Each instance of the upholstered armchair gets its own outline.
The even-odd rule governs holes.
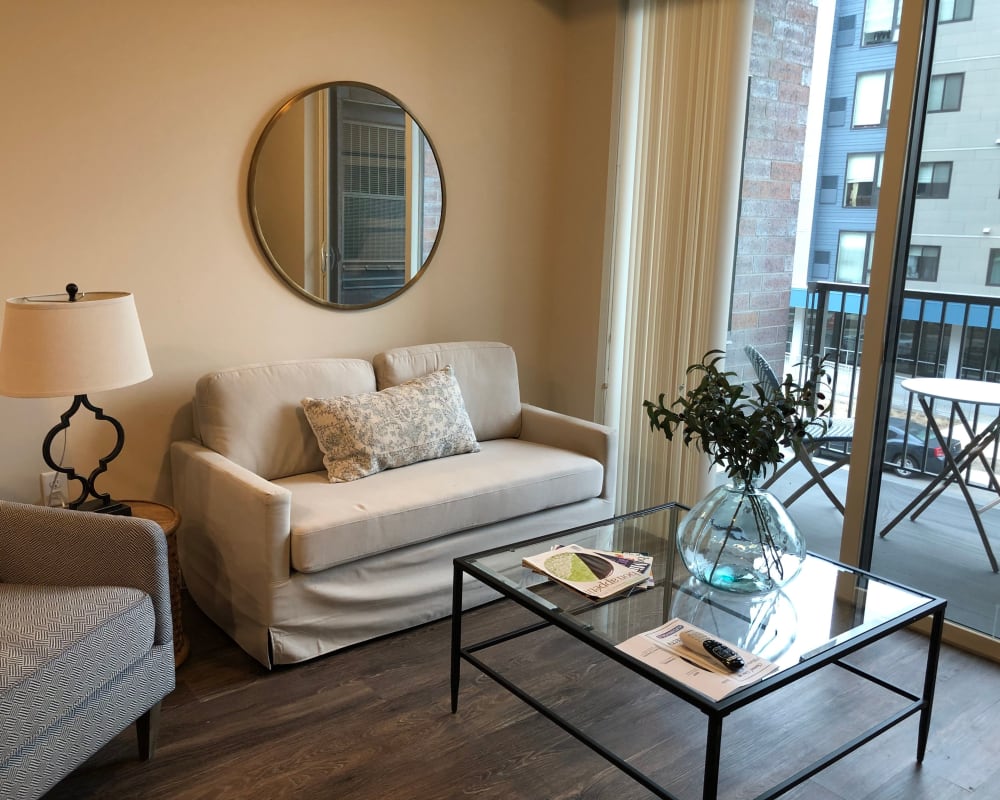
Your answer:
[[[160,702],[174,687],[174,662],[166,539],[158,525],[143,519],[50,508],[0,501],[0,796],[7,800],[39,797],[133,722],[137,723],[140,759],[148,759],[154,752]]]

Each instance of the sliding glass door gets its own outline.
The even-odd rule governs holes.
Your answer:
[[[754,377],[742,354],[751,345],[781,374],[798,371],[813,356],[825,359],[836,416],[854,420],[854,439],[817,453],[831,471],[824,479],[835,494],[849,501],[843,516],[816,485],[797,496],[809,476],[793,468],[773,488],[805,531],[810,549],[862,564],[883,575],[948,598],[954,636],[978,636],[976,647],[992,652],[1000,631],[1000,584],[993,548],[1000,554],[1000,485],[993,476],[999,449],[993,434],[1000,404],[1000,3],[974,0],[833,0],[817,3],[791,1],[775,12],[762,2],[756,5],[729,343],[730,366]]]
[[[728,266],[732,263],[726,367],[752,381],[758,355],[779,374],[802,378],[814,358],[824,363],[839,437],[813,452],[823,486],[795,465],[769,487],[787,506],[813,551],[853,563],[949,599],[949,637],[1000,659],[1000,482],[995,478],[1000,386],[1000,3],[983,0],[787,0],[779,4],[725,0],[694,4],[634,0],[627,16],[614,245],[608,280],[608,354],[606,415],[623,432],[618,501],[632,509],[667,499],[691,502],[704,494],[697,456],[650,437],[640,401],[684,382],[684,368],[720,340]],[[741,152],[734,131],[745,120]]]
[[[1000,241],[1000,4],[983,0],[940,0],[933,26],[933,55],[923,63],[919,79],[923,102],[916,127],[923,140],[909,143],[913,151],[902,196],[911,213],[899,228],[903,247],[896,253],[889,315],[890,347],[885,349],[892,372],[882,380],[879,411],[897,441],[897,463],[907,467],[903,477],[883,472],[877,487],[877,512],[868,515],[865,547],[875,571],[947,598],[950,621],[996,640],[1000,633],[1000,577],[994,547],[1000,549],[1000,485],[996,478],[1000,405],[1000,287],[993,272]]]

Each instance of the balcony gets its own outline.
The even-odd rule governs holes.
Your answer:
[[[872,566],[875,573],[948,599],[948,618],[953,622],[1000,637],[1000,577],[992,571],[963,499],[956,488],[951,487],[913,523],[907,517],[884,538],[875,537]],[[834,558],[839,558],[843,520],[820,489],[813,487],[787,509],[803,533],[809,550]],[[886,471],[881,484],[877,525],[879,531],[916,496],[930,479],[925,476],[902,478]],[[795,467],[769,488],[779,499],[787,498],[807,477],[804,468]],[[827,482],[840,497],[845,497],[848,472],[846,466],[830,477]],[[1000,517],[1000,509],[983,512],[987,531],[995,533]],[[973,489],[974,495],[982,504],[997,496]]]
[[[927,420],[917,400],[899,384],[909,377],[950,377],[1000,383],[1000,298],[908,290],[903,296],[901,332],[896,342],[892,395],[876,525],[878,532],[894,519],[943,467],[943,453],[936,436],[927,434]],[[884,538],[875,536],[872,570],[949,599],[949,620],[1000,637],[1000,591],[961,490],[953,483],[914,522],[907,516]],[[818,281],[798,298],[792,342],[800,346],[788,355],[786,371],[803,373],[814,356],[823,357],[837,416],[855,415],[868,286]],[[843,520],[820,490],[813,487],[787,509],[804,532],[809,549],[835,558],[839,556]],[[931,406],[931,413],[955,453],[969,438],[949,403]],[[978,508],[1000,505],[997,493],[990,489],[987,471],[974,463],[963,474]],[[797,466],[770,488],[781,499],[787,498],[808,476]],[[995,419],[998,408],[961,406],[976,433]],[[982,511],[982,520],[995,549],[999,549],[1000,507]],[[832,474],[827,482],[840,497],[846,496],[847,467]],[[995,442],[984,453],[996,470],[999,443]]]

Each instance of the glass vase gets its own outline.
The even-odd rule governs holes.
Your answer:
[[[682,559],[693,576],[714,587],[728,591],[748,593],[770,591],[784,584],[797,574],[805,557],[806,551],[803,536],[782,505],[772,494],[758,489],[752,483],[742,484],[732,483],[716,487],[692,508],[677,527],[677,546]]]

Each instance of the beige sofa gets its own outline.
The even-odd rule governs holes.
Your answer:
[[[457,342],[394,349],[366,360],[339,358],[260,364],[212,373],[198,380],[193,403],[196,440],[174,442],[171,451],[174,498],[183,518],[177,537],[185,583],[196,603],[246,651],[265,666],[293,663],[450,614],[453,557],[608,518],[613,514],[615,432],[607,427],[521,403],[515,354],[507,345],[489,342]],[[421,461],[346,482],[329,482],[322,453],[300,403],[305,397],[326,398],[382,391],[449,365],[453,368],[479,451]],[[489,599],[484,588],[470,585],[467,603]]]

